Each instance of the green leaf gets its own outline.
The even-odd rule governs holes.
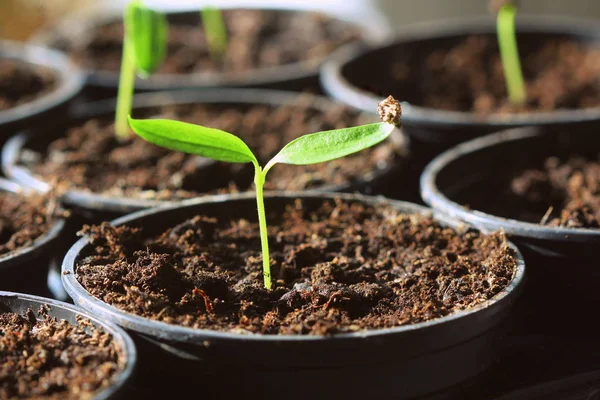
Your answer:
[[[124,19],[125,24],[126,36],[125,40],[128,40],[131,45],[132,56],[140,73],[148,75],[155,71],[159,66],[165,57],[167,46],[167,23],[166,18],[163,14],[150,9],[146,7],[139,1],[132,1],[126,8]]]
[[[215,57],[222,57],[227,49],[227,30],[220,10],[211,6],[205,6],[201,11],[202,23],[210,52]]]
[[[269,162],[265,168],[266,171],[275,163],[293,164],[298,165],[313,164],[333,160],[354,153],[372,146],[382,141],[388,137],[395,128],[393,124],[382,122],[353,127],[320,132],[302,136],[294,140],[288,144]]]
[[[162,147],[187,153],[194,154],[220,161],[235,163],[243,163],[252,162],[257,164],[256,157],[244,142],[238,137],[230,133],[220,130],[172,120],[160,119],[135,119],[128,117],[129,123],[134,132],[149,142]]]

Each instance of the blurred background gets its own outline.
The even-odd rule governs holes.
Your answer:
[[[368,15],[386,18],[394,22],[394,27],[399,30],[410,24],[435,20],[468,16],[487,15],[488,0],[324,0],[317,1],[310,0],[212,0],[209,4],[218,5],[253,3],[301,5],[310,8],[339,9],[341,13],[359,15],[363,18]],[[74,10],[97,7],[118,7],[125,3],[121,0],[0,0],[0,38],[24,40],[38,27],[45,23],[49,23],[67,13]],[[521,0],[520,10],[522,14],[553,15],[591,18],[600,19],[600,0]],[[208,2],[196,0],[148,0],[146,3],[159,6],[163,5],[184,7]]]

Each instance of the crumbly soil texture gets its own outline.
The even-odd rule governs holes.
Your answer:
[[[25,151],[21,156],[22,163],[47,181],[58,182],[70,187],[108,195],[159,200],[190,198],[202,193],[218,193],[244,191],[251,188],[254,174],[252,164],[227,164],[164,149],[149,143],[133,134],[129,140],[120,141],[116,138],[112,121],[105,119],[93,119],[67,130],[65,135],[49,144],[43,153]],[[187,105],[167,106],[158,110],[146,110],[147,116],[156,115],[220,129],[239,135],[255,153],[263,165],[287,143],[304,134],[324,130],[343,128],[371,121],[343,106],[333,106],[322,112],[310,106],[310,102],[301,97],[296,104],[273,107],[264,105],[250,106]],[[313,189],[320,186],[348,184],[387,168],[399,161],[402,151],[401,144],[388,140],[379,145],[350,156],[330,162],[304,166],[277,165],[269,172],[266,189],[294,190]]]
[[[28,195],[16,194],[0,191],[0,256],[22,248],[32,246],[36,240],[48,232],[59,217],[64,216],[64,211],[59,207],[55,198],[51,195]]]
[[[34,100],[53,90],[56,86],[57,82],[56,76],[52,71],[45,68],[34,66],[20,61],[7,59],[0,59],[0,111],[4,111]]]
[[[0,399],[89,399],[98,391],[110,385],[115,374],[122,369],[122,357],[110,334],[96,328],[88,320],[81,319],[76,326],[64,320],[58,320],[49,316],[46,309],[42,308],[37,313],[32,310],[23,315],[0,311]]]
[[[167,56],[157,73],[178,74],[221,72],[232,74],[248,72],[256,69],[274,67],[299,62],[317,62],[343,44],[361,37],[360,31],[353,25],[312,12],[292,12],[237,9],[239,10],[223,10],[223,17],[228,33],[228,43],[226,52],[221,58],[211,56],[201,23],[169,23]],[[84,43],[58,43],[59,48],[66,48],[77,62],[86,67],[98,70],[118,72],[120,67],[123,35],[123,26],[120,21],[98,26]]]
[[[554,39],[536,47],[529,46],[521,49],[521,61],[526,85],[527,101],[522,105],[514,105],[509,102],[496,38],[492,36],[471,36],[451,48],[432,51],[424,59],[423,55],[391,63],[388,78],[380,80],[382,87],[373,86],[369,88],[386,95],[390,93],[417,105],[440,110],[470,112],[484,115],[495,113],[547,112],[560,109],[580,109],[600,106],[600,50],[588,47],[584,44],[568,40]]]
[[[514,277],[517,264],[513,252],[500,232],[486,236],[474,231],[460,231],[442,226],[428,215],[410,215],[396,211],[388,205],[368,206],[361,203],[328,200],[310,210],[303,207],[303,201],[297,200],[287,206],[284,212],[271,212],[269,229],[273,290],[266,290],[263,285],[259,230],[257,224],[248,220],[229,217],[221,219],[200,214],[153,237],[145,237],[143,229],[124,226],[115,228],[106,223],[98,226],[86,226],[83,231],[92,243],[77,261],[76,277],[92,295],[123,310],[152,319],[190,327],[229,332],[292,335],[324,335],[401,326],[431,320],[474,307],[492,298],[504,289]]]

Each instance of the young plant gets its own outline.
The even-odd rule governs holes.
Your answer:
[[[263,261],[264,286],[268,289],[272,288],[266,217],[264,202],[263,189],[268,171],[277,163],[299,165],[314,164],[334,160],[370,147],[386,139],[400,122],[401,110],[400,103],[390,96],[379,104],[378,111],[383,122],[308,134],[295,139],[282,148],[263,168],[256,157],[245,143],[238,137],[230,133],[220,130],[172,120],[160,119],[150,119],[140,120],[129,117],[129,123],[134,132],[149,142],[162,147],[231,163],[253,163],[255,170],[254,178]]]
[[[526,100],[526,96],[525,85],[523,77],[516,38],[515,19],[517,11],[517,6],[511,1],[503,0],[497,6],[497,35],[506,85],[510,103],[518,106],[523,104]]]
[[[145,78],[158,68],[165,56],[166,52],[167,22],[164,15],[145,7],[140,0],[133,0],[126,6],[124,14],[124,33],[122,59],[115,117],[115,128],[117,136],[122,139],[126,139],[129,135],[129,129],[127,118],[131,111],[136,73]]]
[[[205,35],[211,56],[216,61],[222,60],[227,49],[228,40],[226,27],[220,10],[211,6],[206,6],[200,11]]]

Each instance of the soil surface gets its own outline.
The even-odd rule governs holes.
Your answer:
[[[424,59],[420,57],[411,60],[392,63],[389,73],[392,80],[380,80],[383,87],[377,88],[375,92],[384,91],[386,95],[391,92],[396,97],[417,105],[440,110],[474,112],[479,114],[548,111],[560,109],[580,109],[600,106],[600,50],[587,47],[583,44],[567,40],[553,40],[527,51],[522,51],[521,62],[526,83],[527,103],[521,106],[511,105],[508,100],[502,66],[496,38],[491,36],[471,36],[452,48],[433,51]]]
[[[39,320],[31,309],[24,315],[4,312],[0,314],[0,399],[88,399],[97,391],[110,385],[116,372],[122,369],[118,348],[112,343],[112,336],[94,327],[88,322],[83,320],[76,326],[64,320],[59,321],[51,317],[42,309],[38,312]]]
[[[532,168],[524,171],[512,180],[511,188],[514,196],[520,201],[529,203],[528,208],[537,206],[539,210],[548,210],[546,215],[540,220],[543,224],[573,228],[600,228],[600,160],[590,160],[583,157],[572,156],[564,161],[557,157],[549,157],[541,168]]]
[[[502,291],[514,276],[517,263],[502,233],[485,236],[473,231],[460,231],[442,227],[428,216],[403,214],[385,205],[375,208],[358,203],[325,201],[318,209],[304,210],[301,200],[286,207],[284,214],[271,212],[269,229],[273,286],[271,291],[263,289],[259,231],[256,223],[244,219],[214,218],[198,215],[165,231],[156,237],[145,238],[142,229],[127,227],[113,228],[107,222],[99,226],[84,227],[83,233],[90,236],[92,246],[76,265],[77,278],[92,295],[125,311],[173,324],[228,332],[297,335],[331,334],[399,326],[438,318],[458,311],[472,308]]]
[[[236,164],[218,163],[194,156],[167,150],[151,144],[133,134],[130,140],[123,142],[116,139],[112,122],[94,119],[67,131],[66,136],[51,143],[45,155],[33,155],[29,152],[22,158],[26,165],[45,180],[62,182],[68,186],[109,195],[164,200],[194,197],[201,193],[229,192],[244,191],[251,187],[254,173],[252,164]],[[167,118],[200,124],[238,134],[255,153],[263,165],[291,140],[308,133],[357,125],[370,122],[344,106],[333,106],[324,112],[315,110],[301,98],[297,104],[278,107],[260,106],[238,108],[201,105],[189,105],[171,106],[149,112]],[[269,173],[265,188],[291,190],[310,189],[327,184],[345,184],[397,162],[401,148],[390,139],[377,146],[344,158],[325,163],[305,166],[276,165]]]
[[[241,73],[260,68],[274,67],[302,61],[317,62],[343,44],[361,37],[360,31],[351,24],[336,20],[317,13],[307,12],[284,12],[257,10],[224,10],[223,16],[228,32],[228,48],[222,59],[214,59],[210,54],[201,24],[170,23],[168,34],[168,50],[166,59],[157,73],[178,74],[214,72]],[[75,60],[83,66],[99,70],[118,72],[120,68],[123,33],[123,27],[121,22],[102,25],[91,33],[89,39],[83,44],[59,44],[59,47],[67,47]]]
[[[25,196],[8,192],[0,191],[0,256],[15,250],[33,245],[34,241],[49,231],[58,217],[65,213],[58,207],[56,200],[51,196]]]
[[[23,62],[4,59],[0,59],[0,111],[6,110],[34,100],[39,97],[51,91],[56,87],[57,81],[56,75],[50,70],[44,68],[32,66]]]

